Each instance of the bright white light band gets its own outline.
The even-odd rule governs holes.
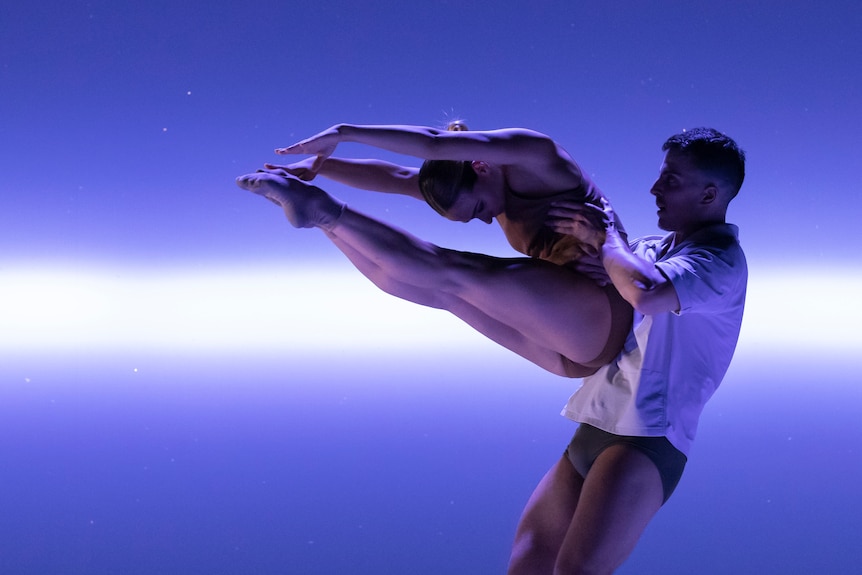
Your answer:
[[[35,351],[90,349],[137,349],[183,351],[230,350],[238,352],[300,352],[307,350],[410,348],[427,345],[458,348],[481,346],[484,339],[449,314],[404,302],[382,293],[352,269],[305,266],[231,267],[196,270],[171,270],[97,267],[78,269],[41,264],[37,267],[22,265],[0,266],[0,350]],[[858,295],[862,273],[804,267],[755,272],[750,280],[745,322],[740,345],[772,349],[845,351],[862,350],[862,304]]]
[[[478,336],[444,312],[420,307],[384,294],[354,271],[298,266],[246,268],[238,267],[189,271],[178,270],[89,268],[5,267],[0,268],[0,349],[27,351],[90,349],[209,350],[302,352],[317,349],[376,349],[384,346],[401,348],[429,344],[460,346]]]

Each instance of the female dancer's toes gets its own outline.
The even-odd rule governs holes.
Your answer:
[[[240,187],[267,198],[282,207],[290,223],[297,228],[319,227],[328,230],[332,229],[343,211],[345,206],[319,188],[291,177],[268,172],[257,172],[239,177],[236,181]]]

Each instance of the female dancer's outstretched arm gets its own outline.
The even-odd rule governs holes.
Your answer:
[[[329,157],[319,163],[315,158],[309,158],[287,165],[265,164],[267,169],[286,175],[290,175],[305,181],[312,181],[318,174],[329,179],[359,189],[410,196],[420,200],[423,199],[418,182],[419,169],[374,159],[354,159]],[[317,161],[317,170],[312,169]]]
[[[579,185],[581,181],[580,170],[566,151],[547,135],[525,128],[511,128],[483,131],[452,131],[421,126],[403,125],[366,125],[338,124],[316,135],[284,148],[277,149],[276,153],[284,155],[301,154],[317,156],[310,168],[315,172],[319,171],[325,160],[333,154],[339,143],[350,142],[363,144],[427,160],[483,161],[528,172],[541,181],[543,187],[551,189],[568,189]]]

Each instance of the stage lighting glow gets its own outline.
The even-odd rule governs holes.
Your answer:
[[[119,269],[106,267],[6,266],[0,269],[0,349],[26,351],[90,349],[141,349],[183,351],[230,350],[240,352],[265,352],[339,349],[354,350],[428,346],[460,348],[482,344],[485,340],[451,315],[405,302],[382,293],[353,270],[310,266],[230,267],[199,270]],[[773,269],[752,275],[740,345],[777,349],[850,350],[861,347],[856,327],[862,322],[862,305],[854,295],[862,275],[832,269]]]
[[[223,349],[241,352],[289,351],[417,346],[436,340],[438,344],[457,345],[478,336],[443,312],[420,307],[385,295],[351,270],[334,271],[312,267],[238,267],[189,271],[178,270],[89,268],[74,269],[55,267],[0,269],[0,349],[31,351],[90,348],[186,351]]]
[[[802,352],[806,350],[841,353],[862,350],[862,339],[858,327],[862,321],[862,306],[857,295],[862,277],[862,271],[802,265],[801,266],[754,270],[749,280],[746,309],[740,344]]]

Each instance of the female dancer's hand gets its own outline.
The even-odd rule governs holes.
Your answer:
[[[280,148],[275,150],[276,154],[282,155],[299,154],[304,154],[317,156],[311,167],[312,171],[316,173],[320,168],[322,164],[335,150],[340,139],[339,125],[336,125],[313,136],[285,148]]]

